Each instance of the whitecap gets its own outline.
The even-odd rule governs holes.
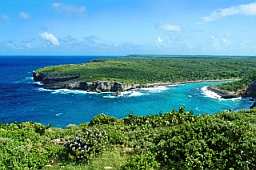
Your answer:
[[[144,95],[142,92],[138,91],[131,91],[130,93],[124,94],[122,95],[126,95],[128,97],[136,97]]]
[[[207,97],[215,99],[219,99],[220,101],[221,97],[221,96],[214,92],[210,90],[208,90],[208,86],[204,86],[206,87],[202,87],[201,90],[203,94]]]
[[[54,90],[53,89],[52,94],[90,94],[88,93],[93,94],[98,94],[95,92],[89,92],[80,90],[76,90],[62,89],[57,89],[59,90]]]
[[[240,97],[228,99],[225,99],[221,97],[221,96],[214,92],[210,90],[208,90],[208,86],[203,87],[201,89],[203,94],[207,97],[220,100],[226,100],[237,101],[243,99]]]
[[[45,85],[41,82],[34,82],[32,83],[40,86]]]
[[[53,92],[55,90],[44,89],[46,88],[38,88],[38,91],[43,92]]]
[[[108,95],[107,96],[103,96],[103,98],[112,99],[114,99],[119,97],[121,96]]]
[[[58,117],[64,114],[62,113],[57,113],[56,116]]]
[[[165,91],[169,89],[168,86],[158,86],[156,87],[142,88],[141,87],[140,91],[145,91],[151,93],[159,93],[163,91]]]
[[[113,93],[110,95],[103,96],[103,98],[107,98],[111,99],[123,97],[136,97],[141,96],[146,94],[144,93],[143,93],[137,90],[135,91],[134,89],[133,91],[129,91],[121,92],[121,94],[119,95],[114,95]]]

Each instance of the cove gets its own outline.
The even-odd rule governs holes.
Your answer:
[[[31,73],[35,68],[50,65],[68,63],[78,63],[86,61],[85,58],[75,59],[69,58],[60,60],[49,59],[43,60],[29,59],[18,62],[15,60],[6,62],[2,60],[1,67],[1,76],[4,77],[0,82],[0,117],[1,123],[6,123],[28,121],[36,122],[45,124],[49,124],[55,127],[64,127],[70,124],[78,124],[88,122],[98,114],[103,113],[111,115],[119,118],[123,118],[129,114],[144,115],[156,114],[163,113],[177,109],[181,106],[185,106],[186,110],[191,111],[197,115],[206,114],[212,114],[226,110],[233,110],[246,109],[250,107],[252,103],[247,99],[220,100],[206,95],[204,87],[217,84],[222,82],[209,82],[189,83],[170,86],[145,89],[141,89],[137,91],[127,92],[118,97],[113,96],[108,93],[96,94],[98,93],[88,93],[79,91],[63,90],[65,89],[50,91],[52,90],[46,90],[33,82],[31,78]],[[12,72],[12,74],[7,74],[7,70]],[[89,59],[95,59],[93,57]]]

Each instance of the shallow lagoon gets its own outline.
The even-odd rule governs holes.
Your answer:
[[[31,78],[31,71],[37,68],[49,65],[72,63],[78,63],[95,59],[95,57],[74,57],[52,58],[35,58],[23,58],[1,59],[0,64],[0,75],[2,78],[0,81],[0,119],[2,123],[18,121],[33,121],[60,127],[70,124],[76,124],[90,121],[93,117],[99,113],[106,113],[121,118],[131,114],[144,115],[161,113],[170,111],[174,109],[178,109],[181,105],[185,106],[187,110],[191,110],[196,114],[211,114],[229,109],[234,110],[249,108],[251,102],[246,99],[221,100],[207,91],[202,87],[213,85],[221,82],[206,82],[182,84],[173,86],[143,89],[138,91],[126,92],[121,96],[117,97],[107,93],[102,94],[88,93],[79,91],[61,90],[57,90],[53,91],[44,89],[38,85],[34,84]]]

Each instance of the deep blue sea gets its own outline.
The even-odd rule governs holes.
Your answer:
[[[19,57],[12,57],[0,57],[0,122],[3,123],[29,121],[37,122],[45,124],[49,124],[56,127],[63,127],[69,124],[77,124],[90,121],[96,115],[100,113],[105,113],[120,118],[127,116],[129,114],[135,114],[139,115],[156,114],[166,112],[177,109],[182,105],[188,110],[192,111],[196,114],[203,114],[207,113],[211,114],[229,109],[236,110],[249,108],[251,102],[247,99],[220,100],[208,92],[204,91],[203,87],[215,84],[217,82],[207,82],[183,84],[174,86],[146,89],[125,93],[121,96],[115,97],[110,94],[101,94],[87,93],[79,91],[61,90],[57,90],[53,91],[44,89],[32,81],[31,75],[33,70],[40,67],[52,65],[88,62],[88,61],[101,57]]]

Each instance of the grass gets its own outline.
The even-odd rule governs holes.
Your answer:
[[[129,156],[130,155],[125,154],[121,148],[113,148],[112,150],[108,151],[104,151],[100,156],[93,159],[92,160],[89,165],[82,165],[70,164],[59,166],[50,166],[43,169],[45,170],[115,170],[119,169],[123,164],[124,166],[126,162]]]

